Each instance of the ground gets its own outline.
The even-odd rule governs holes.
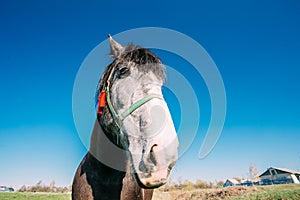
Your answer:
[[[296,200],[300,199],[300,184],[289,184],[287,185],[273,185],[267,186],[245,187],[230,187],[223,189],[209,189],[185,190],[179,190],[169,191],[157,190],[155,191],[153,200],[199,200],[203,199],[214,200],[254,200],[258,199],[263,200],[271,200],[275,199],[280,200]],[[33,200],[70,200],[72,195],[68,194],[62,194],[40,193],[32,193],[10,192],[2,192],[0,195],[0,200],[24,200],[28,199]]]
[[[243,200],[254,200],[258,199],[263,200],[275,200],[273,199],[282,200],[286,199],[291,200],[300,200],[300,184],[290,184],[288,185],[273,185],[267,186],[245,187],[230,187],[222,189],[200,189],[187,191],[179,190],[172,191],[166,192],[160,191],[156,191],[154,195],[154,200],[202,200],[206,199],[213,200],[221,200],[225,199],[230,200],[238,199]]]

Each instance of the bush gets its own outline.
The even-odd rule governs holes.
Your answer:
[[[218,188],[222,187],[224,183],[223,181],[215,182],[216,183],[211,182],[207,182],[202,180],[197,180],[196,183],[194,183],[188,180],[183,181],[174,182],[167,184],[159,189],[160,191],[164,191],[164,192],[168,191],[177,190],[185,190],[190,191],[196,189],[203,189]]]
[[[39,192],[56,193],[64,193],[71,192],[71,187],[59,187],[55,186],[55,182],[53,181],[51,182],[49,186],[42,184],[42,181],[40,181],[34,186],[26,186],[24,185],[17,191],[22,192]]]

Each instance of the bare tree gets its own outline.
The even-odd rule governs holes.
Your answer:
[[[55,184],[56,184],[54,180],[52,180],[49,187],[50,187],[50,191],[52,192],[56,192],[56,188]]]
[[[26,192],[27,190],[27,189],[26,185],[24,185],[17,191],[22,192]]]
[[[256,166],[253,164],[252,163],[249,167],[249,176],[251,177],[249,177],[251,180],[256,179],[259,175],[259,173]]]

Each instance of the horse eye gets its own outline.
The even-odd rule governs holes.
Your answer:
[[[128,75],[130,71],[129,68],[125,67],[124,67],[120,69],[119,72],[119,77],[122,78],[123,78]]]

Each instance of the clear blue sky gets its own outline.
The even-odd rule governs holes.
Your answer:
[[[300,4],[297,0],[279,1],[184,1],[151,1],[147,2],[135,1],[112,2],[108,1],[13,1],[0,1],[0,89],[1,93],[0,104],[0,185],[20,186],[24,184],[32,185],[41,180],[45,183],[55,180],[58,185],[70,185],[75,171],[86,151],[77,134],[72,117],[72,90],[76,74],[81,64],[90,51],[106,38],[108,33],[115,34],[129,29],[148,26],[163,27],[179,31],[191,37],[203,46],[216,63],[224,81],[227,97],[227,114],[224,130],[214,150],[203,160],[198,160],[198,152],[205,136],[200,131],[191,147],[180,159],[174,171],[173,179],[208,180],[224,180],[235,176],[247,177],[249,164],[255,164],[260,172],[271,166],[299,170],[300,166],[300,41]],[[205,124],[209,119],[209,102],[204,98],[202,102],[201,113]],[[168,53],[158,51],[160,57],[176,68],[176,63]],[[205,84],[199,83],[199,90],[205,90]]]

